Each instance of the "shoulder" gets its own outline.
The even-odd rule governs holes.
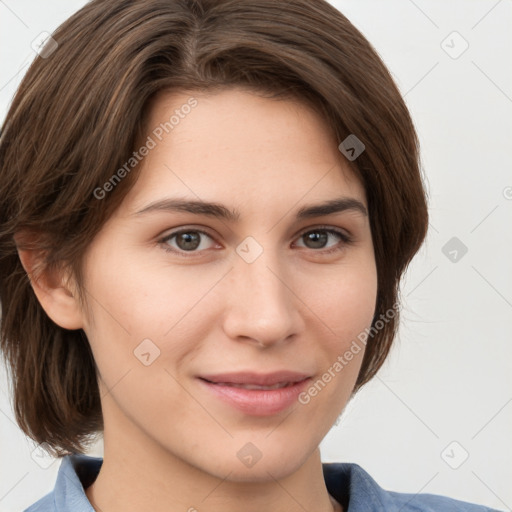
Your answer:
[[[63,457],[59,469],[55,486],[53,490],[23,511],[24,512],[95,512],[90,504],[85,493],[85,489],[94,481],[98,474],[102,463],[102,459],[79,454],[74,454]]]
[[[417,493],[418,494],[388,491],[380,487],[374,479],[359,465],[352,463],[324,463],[323,468],[326,485],[330,494],[341,503],[350,512],[382,512],[386,511],[403,512],[500,512],[486,507],[438,495]]]
[[[56,512],[54,497],[54,492],[52,491],[43,497],[22,512]]]
[[[440,511],[461,512],[500,512],[484,506],[470,503],[464,501],[453,499],[448,497],[430,494],[413,494],[388,491],[388,493],[395,503],[399,510],[403,512],[436,512]]]

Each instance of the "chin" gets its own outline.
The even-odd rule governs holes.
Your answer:
[[[270,442],[266,448],[259,450],[249,442],[240,449],[236,450],[233,456],[220,456],[216,459],[222,461],[208,472],[219,478],[234,482],[266,482],[285,478],[297,471],[310,457],[312,453],[304,453],[300,451],[301,446],[291,446],[284,452],[282,446],[272,448]],[[206,471],[206,466],[210,465],[210,458],[203,467]]]

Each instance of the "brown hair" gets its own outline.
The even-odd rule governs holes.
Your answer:
[[[149,102],[160,91],[206,91],[241,86],[277,97],[296,97],[315,107],[332,129],[339,143],[352,133],[365,144],[365,150],[351,165],[366,189],[378,277],[378,290],[374,324],[397,303],[401,275],[425,238],[428,222],[426,198],[421,177],[418,141],[412,121],[395,83],[373,47],[343,15],[324,0],[92,0],[53,33],[58,46],[53,53],[37,57],[23,79],[6,117],[0,140],[0,296],[3,312],[0,346],[10,371],[15,418],[24,432],[56,456],[85,451],[88,441],[104,428],[94,360],[84,331],[60,328],[46,314],[37,300],[17,252],[17,247],[41,251],[40,272],[62,265],[70,269],[79,287],[81,303],[85,304],[80,257],[133,184],[137,175],[137,167],[101,201],[92,192],[103,186],[131,155],[145,129],[144,121]],[[396,333],[399,318],[398,311],[370,336],[354,392],[370,380],[385,361]]]

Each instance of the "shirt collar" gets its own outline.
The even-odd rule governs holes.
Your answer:
[[[378,512],[384,510],[394,510],[395,508],[389,494],[380,487],[371,476],[358,465],[353,463],[322,463],[327,490],[344,508],[348,512]],[[75,512],[95,512],[84,491],[96,479],[104,459],[80,454],[72,454],[62,458],[54,491],[54,499],[57,512],[67,512],[71,509]]]
[[[84,489],[88,487],[96,478],[102,465],[103,459],[79,454],[74,454],[63,457],[59,470],[54,491],[55,507],[57,512],[67,512],[71,510],[75,512],[95,512],[86,495]]]

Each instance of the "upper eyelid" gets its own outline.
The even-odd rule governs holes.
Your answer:
[[[206,235],[215,240],[215,236],[209,233],[205,228],[191,227],[185,227],[183,228],[177,228],[166,234],[161,235],[157,238],[160,240],[167,240],[181,233],[192,232],[198,232]]]
[[[304,234],[305,233],[312,231],[319,230],[331,231],[340,232],[348,237],[351,237],[352,235],[346,228],[342,228],[338,226],[326,225],[318,225],[316,226],[308,227],[301,230],[299,232],[296,236],[300,236]]]

